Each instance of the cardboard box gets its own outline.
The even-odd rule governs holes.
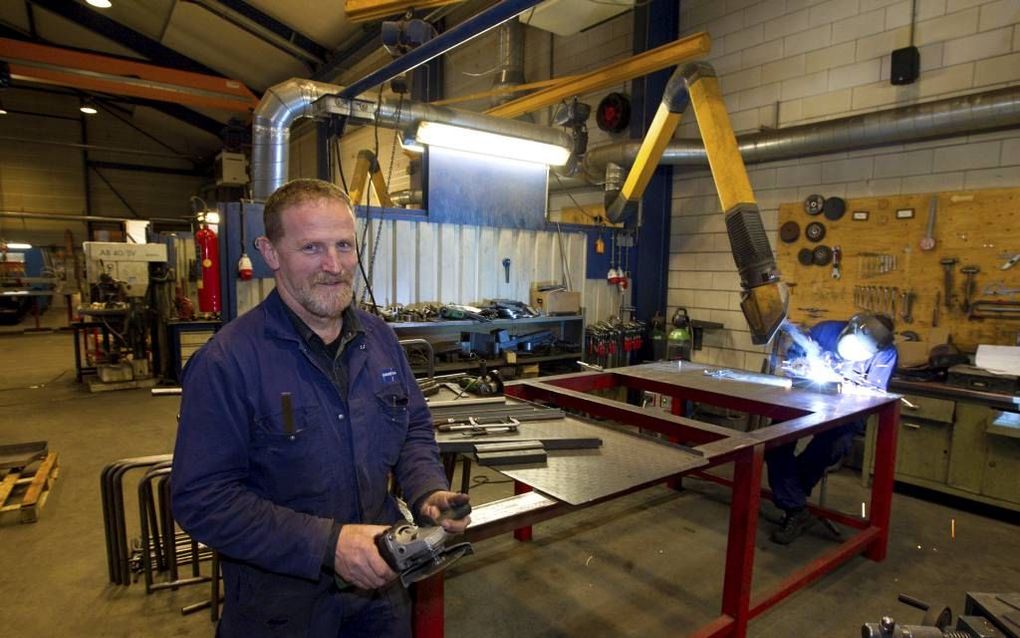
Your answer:
[[[548,291],[540,291],[532,289],[530,293],[530,305],[540,312],[547,315],[570,314],[580,314],[580,292],[560,290]]]

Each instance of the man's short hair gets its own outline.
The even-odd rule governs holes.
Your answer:
[[[351,211],[353,216],[353,207],[352,202],[348,194],[338,186],[330,182],[317,179],[304,178],[291,181],[276,189],[267,200],[264,207],[263,218],[266,237],[272,242],[277,242],[284,234],[282,219],[282,213],[289,208],[306,202],[318,200],[335,200],[343,202]]]

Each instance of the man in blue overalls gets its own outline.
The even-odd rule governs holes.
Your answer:
[[[785,545],[792,542],[813,525],[815,520],[806,508],[807,499],[828,468],[842,459],[851,449],[854,436],[864,431],[865,421],[861,420],[837,427],[815,435],[800,454],[795,454],[796,442],[775,448],[766,453],[768,478],[774,502],[784,513],[783,524],[770,535],[773,542]],[[822,321],[810,329],[811,349],[817,345],[819,351],[812,354],[827,357],[832,365],[859,383],[884,391],[897,364],[897,352],[893,344],[893,323],[884,315],[857,314],[848,321]],[[787,353],[790,358],[806,355],[805,348],[796,344]]]
[[[225,589],[224,609],[218,630],[219,636],[410,636],[410,597],[378,552],[374,538],[402,516],[389,484],[392,476],[415,516],[430,520],[468,497],[450,491],[438,454],[430,414],[394,333],[381,320],[351,305],[357,261],[354,212],[348,195],[331,183],[298,179],[281,187],[267,200],[264,211],[266,234],[256,244],[274,273],[276,288],[260,305],[227,325],[188,362],[183,379],[183,394],[172,476],[173,513],[186,532],[220,553]],[[450,532],[464,531],[468,518],[441,523]],[[338,589],[334,574],[352,586]]]

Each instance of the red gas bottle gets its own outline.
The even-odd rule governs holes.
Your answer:
[[[220,313],[221,307],[218,243],[216,233],[203,224],[200,230],[195,233],[196,252],[201,265],[201,277],[198,282],[199,311],[205,313]]]

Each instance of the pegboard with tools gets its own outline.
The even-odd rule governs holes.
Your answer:
[[[779,207],[779,239],[776,256],[784,280],[790,285],[790,320],[808,325],[824,319],[844,320],[857,312],[885,313],[894,318],[897,332],[913,331],[925,342],[934,327],[945,328],[960,348],[973,351],[978,344],[1014,345],[1020,332],[1020,189],[992,189],[849,199],[812,195],[803,202],[784,204]]]

